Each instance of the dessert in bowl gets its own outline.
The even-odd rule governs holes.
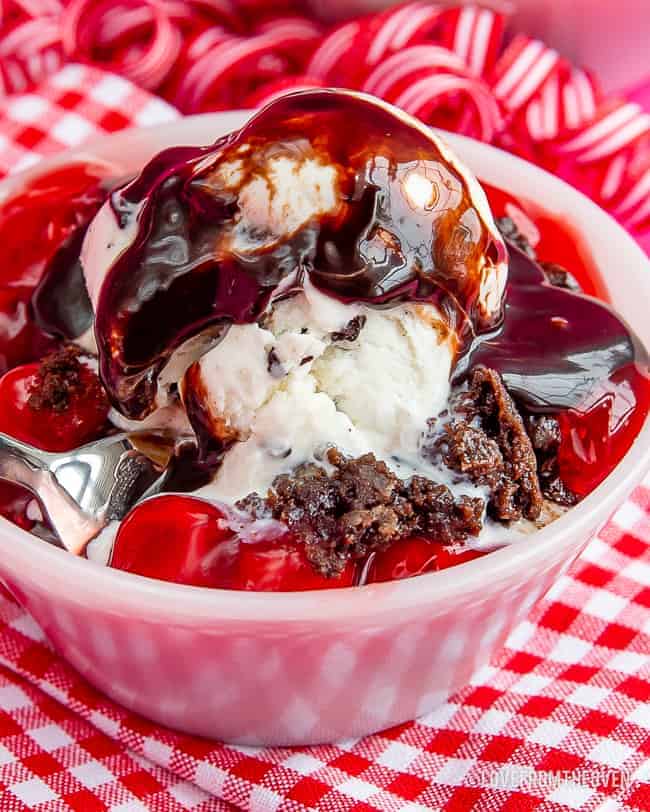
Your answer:
[[[157,720],[198,733],[249,742],[308,742],[357,735],[422,713],[466,678],[575,555],[628,489],[640,478],[647,441],[647,362],[641,340],[611,308],[568,287],[607,294],[611,255],[621,263],[610,297],[639,332],[646,328],[629,290],[645,286],[645,260],[627,236],[578,194],[520,161],[464,139],[452,139],[481,179],[534,205],[490,189],[496,223],[483,189],[455,153],[425,127],[382,103],[353,94],[318,91],[281,99],[209,148],[174,148],[156,157],[135,179],[116,183],[164,145],[205,142],[242,125],[246,116],[201,117],[155,133],[117,136],[94,146],[83,168],[75,156],[57,164],[65,217],[45,273],[30,265],[19,281],[34,304],[27,351],[46,360],[28,367],[18,363],[4,378],[5,429],[34,444],[79,445],[109,428],[164,430],[179,439],[175,494],[153,497],[88,545],[84,562],[14,529],[1,565],[7,583],[72,663],[108,694]],[[14,518],[43,536],[48,530],[28,496],[13,493]],[[24,212],[26,196],[57,187],[41,169],[14,209]],[[573,235],[556,222],[570,206]],[[86,334],[94,316],[98,360]],[[50,312],[51,301],[76,304]]]

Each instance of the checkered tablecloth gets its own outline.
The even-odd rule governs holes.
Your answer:
[[[622,507],[586,551],[464,690],[453,696],[428,716],[362,740],[304,749],[259,749],[229,746],[172,733],[131,714],[95,692],[52,651],[34,621],[7,595],[0,592],[0,810],[98,810],[231,810],[235,807],[256,812],[344,812],[452,810],[524,811],[650,809],[650,478]],[[117,77],[87,67],[69,65],[33,93],[6,100],[0,115],[0,171],[17,170],[100,131],[112,131],[132,123],[153,124],[174,118],[176,111]]]

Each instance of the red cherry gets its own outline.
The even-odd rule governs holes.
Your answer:
[[[232,580],[232,572],[236,563],[238,542],[228,524],[225,513],[216,506],[199,499],[187,496],[165,495],[144,502],[132,510],[122,523],[115,541],[109,566],[130,572],[174,583],[211,587],[228,587]]]
[[[241,541],[230,527],[226,513],[217,506],[190,496],[166,495],[147,501],[133,509],[119,528],[109,565],[116,568],[170,582],[199,586],[257,591],[294,591],[343,587],[353,584],[355,569],[351,561],[341,575],[330,579],[315,573],[305,556],[303,547],[288,532],[281,536],[252,543]]]
[[[33,362],[13,369],[0,378],[0,401],[2,408],[0,415],[0,431],[47,451],[63,451],[70,450],[94,439],[100,434],[106,422],[109,405],[98,377],[92,370],[82,364],[79,371],[80,381],[79,391],[71,393],[68,407],[60,411],[45,408],[35,409],[29,401],[36,387],[40,365]]]
[[[607,289],[602,280],[599,272],[592,260],[590,250],[583,237],[566,220],[550,214],[542,207],[530,200],[516,198],[504,191],[483,183],[494,217],[511,216],[513,206],[523,213],[534,225],[540,236],[539,242],[534,247],[538,258],[542,261],[554,262],[570,270],[585,293],[597,296],[605,301],[609,301]]]
[[[558,457],[560,476],[567,486],[576,494],[585,496],[604,480],[625,454],[640,430],[647,414],[650,400],[650,379],[631,364],[619,370],[594,393],[581,411],[568,410],[558,415],[562,437]]]
[[[367,579],[368,583],[392,581],[415,576],[425,573],[444,569],[481,556],[484,553],[471,550],[459,550],[422,537],[409,537],[396,542],[384,551],[376,553],[370,565]]]
[[[33,289],[26,286],[0,288],[0,375],[17,365],[37,360],[55,347],[54,339],[42,332],[31,320],[29,304]]]
[[[49,173],[39,176],[22,192],[4,203],[0,212],[0,244],[2,248],[3,263],[0,269],[0,285],[37,285],[46,263],[67,237],[78,227],[86,224],[99,208],[108,194],[101,186],[101,180],[106,176],[107,168],[99,165],[77,164],[57,169]]]
[[[315,571],[305,555],[304,546],[298,542],[288,532],[279,539],[240,544],[238,564],[238,576],[233,587],[238,589],[252,591],[304,591],[347,587],[354,583],[355,565],[350,561],[339,576],[330,578],[323,576]]]
[[[482,557],[487,552],[469,549],[461,550],[450,547],[443,547],[439,550],[436,570],[443,570],[474,559]]]
[[[435,570],[438,554],[441,548],[440,544],[421,537],[410,537],[395,542],[385,550],[377,553],[370,565],[367,581],[370,583],[397,580],[410,577]]]
[[[30,491],[23,487],[6,481],[0,480],[0,514],[25,530],[31,530],[35,522],[27,517],[27,507],[34,498],[34,496]]]

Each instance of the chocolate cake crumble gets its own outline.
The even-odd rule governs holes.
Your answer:
[[[487,511],[499,521],[514,521],[523,517],[533,520],[538,518],[542,508],[543,498],[537,474],[537,459],[522,419],[498,372],[478,365],[470,374],[467,387],[455,396],[451,419],[444,427],[443,435],[436,440],[435,447],[448,467],[466,476],[475,484],[487,486],[490,492]]]
[[[486,513],[499,522],[540,519],[545,497],[567,507],[578,500],[565,486],[558,475],[557,454],[560,442],[559,422],[552,416],[522,416],[499,375],[493,368],[474,366],[465,385],[452,395],[450,415],[445,421],[431,420],[432,440],[427,455],[489,492],[486,500],[478,496],[455,496],[447,486],[417,475],[405,481],[392,472],[385,463],[370,453],[351,459],[332,447],[324,454],[327,467],[311,462],[275,478],[266,496],[254,493],[241,500],[236,506],[256,519],[270,518],[283,522],[296,537],[304,540],[307,557],[316,571],[331,578],[341,573],[349,560],[359,560],[404,538],[419,534],[443,544],[459,543],[480,533]]]
[[[290,474],[277,477],[265,498],[253,493],[236,505],[256,518],[272,518],[284,522],[295,535],[304,540],[307,557],[318,572],[329,577],[339,574],[350,559],[362,559],[371,552],[384,549],[399,539],[420,533],[444,543],[453,543],[478,534],[481,530],[485,504],[482,499],[468,496],[454,497],[447,487],[418,476],[403,481],[371,453],[351,460],[332,447],[326,456],[331,472],[315,464],[302,465]]]
[[[561,437],[559,422],[555,417],[548,415],[526,415],[524,419],[525,426],[538,460],[538,471],[541,488],[545,497],[552,501],[564,506],[571,506],[579,502],[579,497],[568,489],[559,475],[558,452],[560,447]]]
[[[575,292],[579,292],[581,288],[574,276],[562,266],[556,263],[548,262],[540,262],[539,264],[542,269],[547,280],[551,285]]]
[[[531,245],[529,241],[519,229],[513,219],[507,216],[503,216],[494,220],[503,237],[518,248],[531,259],[536,259],[536,253]]]
[[[72,396],[80,392],[82,388],[81,374],[82,366],[80,359],[83,353],[79,347],[69,344],[42,359],[34,380],[30,388],[28,403],[31,408],[37,411],[46,410],[61,412],[68,410]]]
[[[496,218],[496,225],[506,241],[515,246],[531,259],[537,260],[537,253],[525,235],[521,232],[513,219],[507,216]],[[540,261],[538,262],[547,280],[551,285],[575,292],[581,291],[581,286],[573,275],[567,269],[555,262]]]
[[[357,315],[350,320],[341,331],[338,331],[331,333],[331,339],[333,342],[348,341],[356,341],[358,338],[367,320],[366,315]]]

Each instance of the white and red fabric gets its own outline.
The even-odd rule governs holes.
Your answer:
[[[35,622],[4,592],[0,592],[0,809],[9,811],[141,812],[222,812],[239,809],[255,812],[410,812],[484,810],[507,812],[586,810],[650,810],[650,478],[620,509],[598,537],[466,687],[426,717],[361,740],[304,749],[261,749],[227,746],[174,733],[141,719],[99,695],[53,652]],[[71,64],[29,94],[13,97],[0,111],[0,171],[15,170],[95,134],[134,124],[153,124],[176,117],[174,109],[112,74]]]
[[[89,63],[116,73],[161,96],[185,113],[260,105],[290,90],[333,85],[365,90],[403,107],[428,123],[488,141],[534,161],[579,187],[615,215],[645,245],[650,245],[650,215],[646,192],[649,181],[650,149],[642,112],[604,98],[591,72],[571,64],[546,43],[507,31],[508,14],[464,1],[455,7],[435,0],[415,0],[329,28],[305,17],[303,4],[295,0],[270,3],[264,0],[0,0],[0,97],[25,92],[59,69],[64,60]],[[610,141],[589,152],[570,145],[598,135],[604,127],[612,127]]]
[[[13,95],[4,100],[0,109],[0,175],[25,169],[44,157],[56,153],[103,133],[112,132],[131,126],[151,126],[175,119],[178,115],[177,111],[166,102],[140,89],[124,78],[90,66],[69,64],[29,93]]]

